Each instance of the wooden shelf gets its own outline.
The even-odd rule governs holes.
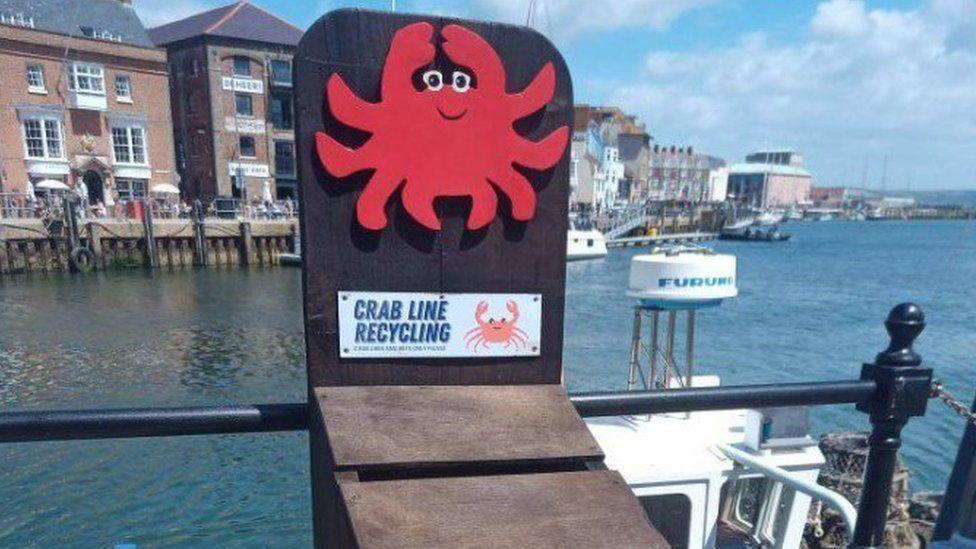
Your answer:
[[[538,474],[437,478],[369,482],[341,479],[339,486],[346,502],[350,520],[357,544],[364,548],[450,547],[585,548],[665,548],[670,546],[649,524],[641,507],[618,473],[609,471],[583,471]]]
[[[465,464],[482,466],[515,462],[581,468],[587,461],[600,461],[604,457],[601,450],[559,385],[520,385],[516,386],[367,386],[317,387],[314,392],[333,456],[336,470],[414,469]]]

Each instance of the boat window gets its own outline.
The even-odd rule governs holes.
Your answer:
[[[592,239],[587,239],[587,246],[589,247],[593,247],[594,243],[594,240]]]
[[[685,549],[689,547],[691,507],[691,502],[688,496],[684,494],[663,494],[665,495],[642,496],[638,498],[651,523],[655,528],[668,542],[672,549]]]

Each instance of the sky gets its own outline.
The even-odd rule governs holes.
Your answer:
[[[976,0],[805,1],[761,0],[396,0],[398,12],[435,14],[525,24],[533,7],[532,24],[560,47],[572,74],[576,102],[618,106],[638,116],[658,144],[690,145],[734,164],[752,150],[776,146],[800,151],[818,186],[863,186],[890,190],[976,190]],[[330,10],[343,6],[389,10],[390,0],[251,0],[303,29]],[[232,0],[134,0],[136,10],[149,27],[226,4]]]

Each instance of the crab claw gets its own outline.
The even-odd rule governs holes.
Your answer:
[[[435,48],[432,43],[433,27],[429,22],[418,22],[401,28],[395,33],[383,68],[381,90],[381,96],[384,101],[414,91],[410,82],[414,72],[419,68],[432,62],[435,56]]]
[[[508,300],[506,304],[507,310],[513,315],[510,324],[514,324],[518,319],[520,315],[519,308],[517,304],[514,300]]]
[[[479,301],[476,307],[476,317],[484,314],[488,311],[489,307],[486,301]]]
[[[474,71],[477,82],[477,87],[492,93],[504,93],[506,81],[505,71],[501,60],[490,44],[477,34],[467,28],[454,24],[446,25],[440,32],[444,39],[443,48],[450,59],[461,65],[469,67]]]

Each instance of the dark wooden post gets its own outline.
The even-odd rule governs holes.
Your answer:
[[[924,313],[920,307],[912,303],[903,303],[892,309],[884,323],[890,338],[890,345],[876,357],[874,363],[866,364],[862,367],[861,379],[874,380],[877,384],[877,391],[871,400],[857,405],[858,410],[870,415],[872,430],[868,440],[869,449],[852,548],[884,547],[891,486],[896,464],[898,450],[901,445],[901,431],[911,417],[924,415],[931,389],[932,369],[921,366],[922,359],[911,347],[925,327]]]
[[[103,269],[105,266],[105,260],[101,236],[101,227],[95,222],[91,220],[88,224],[88,228],[90,247],[94,256],[93,265],[93,269]]]
[[[205,212],[201,201],[196,199],[193,206],[194,232],[194,264],[198,266],[206,266],[208,254],[208,242],[206,237],[205,216]]]
[[[149,268],[155,268],[157,263],[156,248],[156,243],[154,234],[153,215],[153,206],[152,199],[147,198],[143,202],[143,210],[142,212],[145,243],[145,265]]]
[[[254,241],[252,237],[252,232],[251,223],[248,221],[242,221],[240,224],[240,237],[241,245],[239,250],[241,266],[249,266],[254,258]]]
[[[398,546],[409,547],[484,545],[566,546],[599,529],[606,546],[663,546],[620,474],[600,469],[603,455],[561,387],[567,227],[569,138],[573,122],[571,82],[565,62],[549,41],[525,27],[424,16],[339,9],[310,26],[295,54],[296,132],[299,179],[313,508],[316,547]],[[414,345],[415,351],[403,352],[414,339],[358,339],[370,324],[366,304],[397,302],[405,315],[390,319],[412,330],[420,325],[406,310],[421,299],[443,311],[452,302],[455,321],[440,317],[425,326],[443,328],[441,345]],[[465,345],[464,334],[481,330],[488,298],[501,300],[492,320],[534,327],[521,353],[498,347],[490,357]],[[381,346],[384,352],[355,354],[339,342],[343,336],[368,351]],[[587,509],[587,519],[566,519],[581,508]]]

